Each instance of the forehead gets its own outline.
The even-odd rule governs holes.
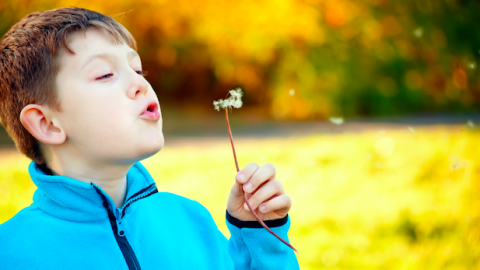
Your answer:
[[[105,30],[93,27],[89,27],[86,31],[78,31],[69,35],[67,39],[67,45],[73,53],[71,53],[65,48],[60,49],[61,65],[64,66],[69,66],[73,65],[77,66],[85,61],[92,56],[98,54],[110,54],[120,56],[131,54],[132,52],[136,54],[136,52],[124,42],[120,43],[116,42],[114,38],[110,36]]]

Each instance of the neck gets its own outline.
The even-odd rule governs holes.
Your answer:
[[[65,176],[82,182],[91,183],[91,182],[100,187],[111,197],[114,202],[116,207],[119,208],[123,206],[127,191],[127,182],[126,177],[127,173],[134,164],[120,164],[110,161],[86,159],[79,155],[69,155],[68,157],[56,155],[49,155],[47,162],[50,169],[55,174]]]

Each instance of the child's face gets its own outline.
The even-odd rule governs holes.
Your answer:
[[[134,50],[124,43],[116,46],[103,30],[88,28],[85,35],[81,32],[73,33],[69,38],[69,46],[75,54],[64,51],[60,57],[60,68],[56,81],[62,112],[57,112],[56,116],[67,136],[66,146],[71,148],[74,153],[91,162],[109,162],[125,164],[132,163],[152,155],[159,151],[163,146],[164,142],[159,102],[154,90],[141,74],[142,70],[141,61],[138,55]],[[146,112],[147,106],[153,102],[154,106],[148,108],[154,112]]]

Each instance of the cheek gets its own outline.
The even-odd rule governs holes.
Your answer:
[[[94,99],[82,97],[78,97],[77,102],[66,104],[68,107],[65,108],[66,117],[64,119],[67,124],[67,135],[74,136],[79,133],[83,138],[77,137],[81,140],[85,139],[102,141],[107,143],[111,140],[118,140],[120,134],[128,130],[129,123],[131,120],[125,107],[120,104],[113,97],[105,100],[101,99]]]
[[[89,123],[90,129],[97,130],[100,136],[113,136],[115,138],[119,137],[118,133],[125,133],[128,129],[131,124],[132,118],[127,109],[123,106],[110,100],[109,102],[101,103],[95,105],[95,109],[92,108],[85,113],[88,117],[90,119]]]

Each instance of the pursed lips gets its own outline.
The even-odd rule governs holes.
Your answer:
[[[149,102],[145,107],[143,111],[140,115],[140,117],[147,120],[158,121],[160,118],[160,113],[158,110],[158,104],[155,102]]]

